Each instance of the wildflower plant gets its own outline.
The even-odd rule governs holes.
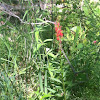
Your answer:
[[[60,23],[56,21],[55,23],[55,27],[56,37],[57,41],[59,41],[59,47],[60,53],[60,57],[64,56],[68,63],[74,74],[76,74],[77,73],[69,60],[67,56],[62,47],[61,39],[63,36],[63,32],[62,34],[63,30],[60,28],[63,26],[60,26]],[[64,73],[64,69],[63,71],[64,67],[64,64],[62,63],[63,61],[61,57],[60,64],[61,71],[62,83],[64,96],[64,100],[66,100],[66,97],[69,95],[66,95],[66,89],[65,82],[63,81],[65,81],[63,77]]]
[[[61,44],[61,39],[63,36],[63,34],[61,28],[63,26],[60,26],[60,23],[56,21],[55,24],[55,28],[56,36],[57,42],[58,40]]]

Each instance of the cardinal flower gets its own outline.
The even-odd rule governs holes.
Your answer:
[[[63,35],[60,24],[59,22],[55,22],[55,26],[56,38],[59,42],[60,41],[61,44],[61,39],[63,36]]]

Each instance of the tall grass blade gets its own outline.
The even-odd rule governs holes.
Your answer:
[[[42,80],[41,71],[39,69],[39,76],[40,88],[41,92],[43,92],[43,84]]]
[[[47,94],[47,70],[45,70],[45,87],[44,85],[45,89],[45,94]]]

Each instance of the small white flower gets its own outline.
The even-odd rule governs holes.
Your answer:
[[[9,36],[8,39],[10,42],[14,42],[14,40],[11,40],[11,38]]]
[[[63,6],[63,4],[58,5],[57,3],[57,7],[60,8],[64,7]]]
[[[48,52],[50,49],[51,48],[46,48],[46,52]]]
[[[59,12],[62,12],[62,9],[60,9]]]

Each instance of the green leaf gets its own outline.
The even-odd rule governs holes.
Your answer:
[[[24,21],[25,17],[30,10],[32,7],[30,7],[30,9],[26,10],[24,16],[23,15],[23,19]]]
[[[24,19],[27,14],[29,10],[26,10],[24,16],[23,17],[23,21]]]
[[[76,32],[77,28],[77,26],[74,27],[70,29],[73,31]]]
[[[48,53],[48,55],[54,58],[57,58],[58,55],[54,55],[53,53]]]
[[[89,25],[90,23],[90,21],[86,21],[86,24]]]
[[[39,50],[42,45],[45,45],[41,43],[40,43],[36,45],[38,46],[34,48],[33,53],[35,53]]]
[[[75,37],[75,43],[78,39],[79,35],[80,27],[77,27]]]
[[[60,86],[55,86],[57,90],[58,89],[61,90],[63,88]]]
[[[50,76],[50,77],[54,77],[53,72],[54,71],[55,71],[54,67],[53,67],[52,63],[48,63],[48,69]]]
[[[55,96],[62,97],[61,93],[57,93],[59,94],[55,94],[57,95]]]
[[[89,13],[88,11],[89,11],[87,7],[83,7],[84,12],[88,17]]]
[[[39,79],[41,92],[43,92],[43,84],[42,80],[41,71],[39,71]]]
[[[51,93],[55,93],[57,91],[53,90],[55,89],[47,88]]]
[[[30,67],[24,68],[19,70],[19,75],[25,74],[27,69],[28,69],[32,66],[28,66]]]
[[[7,60],[3,58],[1,58],[1,60],[12,63],[14,64],[14,62]]]
[[[81,43],[80,42],[77,46],[78,50],[79,49],[83,48],[83,44]]]
[[[50,78],[50,79],[59,83],[62,83],[59,79],[55,78]]]
[[[36,18],[36,20],[43,22],[45,21],[39,18]]]
[[[43,100],[45,98],[50,97],[55,95],[51,95],[49,92],[48,94],[44,94],[40,100]]]
[[[45,90],[45,94],[47,94],[47,70],[45,70],[45,86],[44,84],[45,88],[44,86]]]
[[[54,39],[47,39],[43,41],[45,42],[43,43],[48,42],[49,42],[53,40]]]
[[[54,59],[57,58],[58,54],[56,55],[54,55],[51,51],[53,50],[49,50],[47,53],[47,55],[48,55],[54,58]]]
[[[74,41],[74,48],[77,44],[77,41],[79,36],[79,32],[81,28],[78,26],[76,27],[74,27],[75,35],[73,43]]]
[[[39,31],[36,31],[35,34],[35,39],[38,44],[39,38]]]

